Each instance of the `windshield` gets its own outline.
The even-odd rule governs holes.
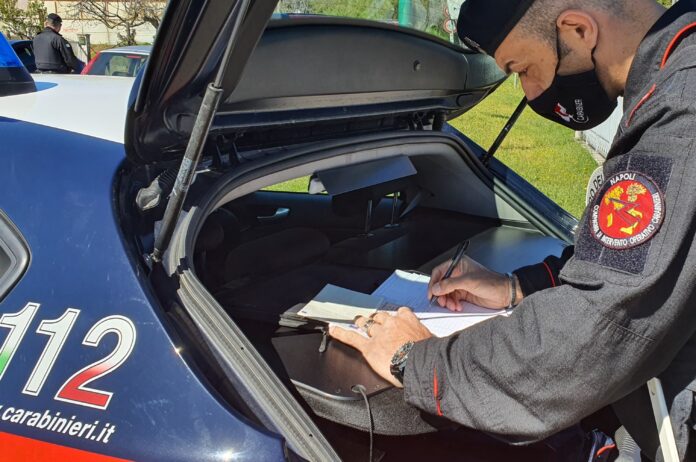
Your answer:
[[[464,48],[456,34],[456,20],[463,0],[279,0],[275,13],[274,18],[278,19],[294,15],[319,15],[369,20],[381,22],[422,31]]]

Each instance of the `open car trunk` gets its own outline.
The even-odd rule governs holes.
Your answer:
[[[320,10],[298,15],[281,11],[272,19],[278,0],[186,0],[169,4],[147,68],[134,87],[126,125],[125,147],[133,173],[125,188],[122,204],[137,202],[138,212],[121,216],[141,238],[135,244],[148,274],[186,347],[187,358],[224,400],[264,429],[283,435],[290,449],[309,460],[367,459],[372,433],[376,434],[374,460],[457,458],[465,452],[475,460],[546,459],[543,448],[510,449],[487,436],[462,430],[405,406],[402,393],[375,376],[355,351],[327,339],[312,326],[280,322],[281,315],[313,298],[327,283],[369,294],[396,269],[426,272],[449,257],[459,242],[471,239],[470,255],[496,271],[507,271],[561,252],[574,221],[515,174],[504,169],[497,179],[459,135],[449,134],[446,122],[475,106],[506,78],[493,60],[433,34],[387,21],[324,16]],[[267,186],[311,176],[311,194],[268,191]]]
[[[405,404],[402,391],[392,388],[375,376],[355,351],[331,341],[324,353],[318,352],[324,337],[319,330],[280,322],[282,313],[313,298],[327,283],[365,293],[372,293],[396,268],[429,273],[434,266],[450,258],[458,243],[470,238],[470,256],[498,272],[507,272],[561,252],[569,237],[550,223],[541,221],[533,210],[545,204],[529,204],[493,177],[460,140],[443,133],[430,132],[348,139],[288,150],[269,164],[263,155],[231,173],[200,178],[174,236],[165,264],[169,274],[180,273],[179,298],[190,314],[192,305],[207,301],[206,313],[215,312],[209,321],[241,333],[246,343],[319,427],[344,460],[367,458],[369,431],[376,433],[375,451],[390,460],[414,455],[433,456],[433,444],[450,459],[467,448],[473,460],[498,460],[502,457],[544,456],[545,446],[515,448],[502,445],[492,438],[423,414]],[[309,177],[326,178],[325,172],[337,173],[348,182],[348,192],[337,194],[271,191],[265,188],[292,179]],[[356,177],[355,172],[383,171],[383,165],[411,163],[413,174],[381,181],[379,175]],[[363,397],[354,387],[365,384],[371,420]]]

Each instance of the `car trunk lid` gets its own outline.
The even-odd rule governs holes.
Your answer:
[[[470,52],[425,33],[396,25],[361,20],[308,15],[273,15],[278,0],[257,0],[250,3],[248,11],[241,20],[239,35],[228,64],[222,72],[221,98],[207,136],[223,142],[233,141],[237,147],[256,148],[381,130],[419,128],[459,115],[474,105],[505,78],[490,58]],[[126,127],[126,150],[130,161],[141,164],[175,160],[183,156],[207,87],[217,72],[239,10],[240,1],[212,0],[205,2],[182,0],[168,6],[147,67],[134,86]]]

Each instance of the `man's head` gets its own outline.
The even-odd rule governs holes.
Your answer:
[[[469,0],[462,5],[458,34],[479,43],[485,52],[493,56],[500,67],[509,73],[519,73],[522,86],[529,100],[533,100],[549,89],[557,75],[576,74],[596,68],[597,75],[608,95],[613,99],[622,93],[630,64],[642,38],[663,11],[654,0]],[[492,28],[486,16],[503,17]]]
[[[60,16],[54,13],[51,13],[47,15],[45,23],[45,27],[48,27],[52,29],[57,32],[61,32],[60,31],[62,27],[62,20]]]

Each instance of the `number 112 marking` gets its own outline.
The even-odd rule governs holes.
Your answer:
[[[5,314],[0,318],[0,327],[5,327],[10,328],[10,332],[5,341],[0,349],[0,380],[2,379],[15,354],[22,340],[40,305],[35,303],[28,303],[22,310],[17,313]]]
[[[118,336],[118,341],[114,350],[106,357],[85,367],[72,375],[60,388],[53,399],[103,410],[107,408],[113,396],[112,392],[89,388],[85,385],[114,371],[124,363],[133,351],[137,335],[135,327],[131,320],[122,316],[108,316],[97,322],[86,335],[82,343],[88,346],[97,347],[105,335],[112,333]],[[77,309],[69,308],[58,319],[42,321],[36,332],[50,337],[28,380],[21,393],[38,396],[60,353],[80,313]],[[16,313],[4,314],[0,319],[0,327],[10,328],[10,332],[0,348],[0,381],[8,368],[15,354],[38,310],[40,305],[36,303],[28,303],[22,310]]]

